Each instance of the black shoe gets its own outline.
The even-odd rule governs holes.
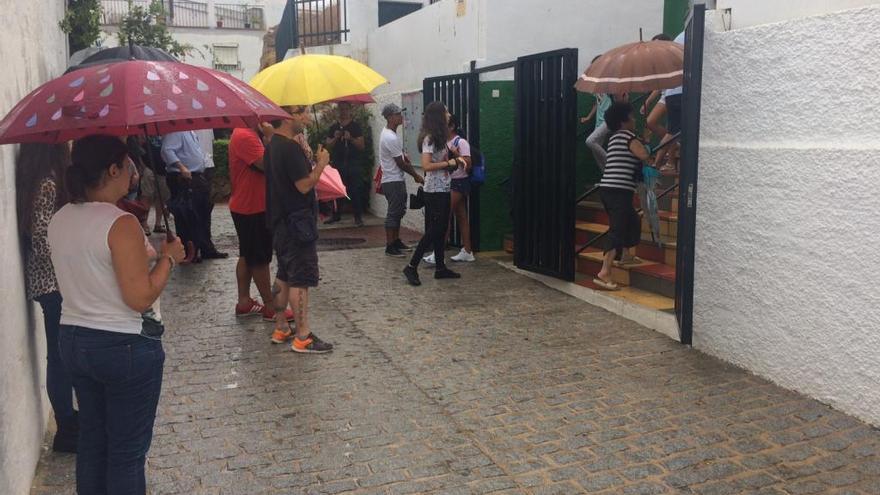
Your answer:
[[[57,429],[52,446],[53,451],[64,453],[77,453],[77,444],[79,431],[78,416],[75,412],[71,418],[56,418]]]
[[[355,219],[355,226],[358,227],[363,227],[364,225],[364,223],[362,219]]]
[[[215,251],[209,252],[201,255],[201,258],[205,260],[216,259],[225,259],[229,257],[229,254],[224,252]]]
[[[332,217],[323,223],[326,225],[331,225],[337,223],[341,221],[341,217],[335,216]]]
[[[409,246],[404,243],[399,239],[396,239],[392,245],[401,251],[412,251],[415,249],[411,246]]]
[[[391,246],[387,246],[385,252],[386,256],[397,257],[405,257],[406,255],[402,252],[396,247],[396,246],[392,245]]]
[[[412,286],[420,286],[421,282],[417,270],[413,266],[408,265],[404,268],[403,272],[406,277],[408,283]]]
[[[434,278],[437,279],[457,279],[462,278],[460,274],[449,269],[445,268],[440,270],[435,271]]]
[[[315,334],[310,333],[308,337],[304,340],[295,337],[291,346],[291,351],[299,353],[313,353],[317,354],[328,353],[333,350],[333,345],[322,341]]]

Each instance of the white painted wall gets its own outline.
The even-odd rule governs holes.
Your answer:
[[[6,254],[0,262],[0,312],[3,316],[2,339],[0,355],[3,371],[0,375],[0,494],[19,495],[28,493],[39,455],[47,418],[51,409],[45,396],[45,337],[39,307],[26,300],[16,220],[14,163],[17,147],[12,145],[0,146],[0,251]],[[64,13],[64,0],[0,0],[0,12],[14,12],[15,22],[8,23],[0,32],[0,67],[4,68],[5,75],[0,81],[0,115],[4,115],[23,97],[42,83],[61,74],[66,67],[67,53],[66,38],[57,26]]]
[[[722,29],[737,29],[751,26],[824,14],[873,4],[877,4],[877,0],[717,0],[717,10],[730,9],[730,16],[723,19]]]
[[[695,347],[753,371],[786,387],[806,394],[880,426],[880,279],[878,192],[876,173],[880,157],[880,129],[876,126],[880,105],[876,97],[880,92],[880,6],[708,34],[705,49],[696,244],[694,334]]]
[[[375,120],[373,127],[376,143],[384,121],[379,114],[382,104],[389,102],[401,103],[401,93],[421,89],[423,78],[469,71],[469,62],[475,59],[480,67],[511,61],[521,56],[563,48],[578,48],[581,67],[585,68],[594,56],[622,44],[639,40],[639,28],[643,28],[645,40],[662,31],[663,2],[588,0],[465,0],[465,15],[458,16],[457,0],[443,0],[380,28],[368,37],[369,65],[387,77],[391,84],[374,91],[380,104],[374,107]],[[419,230],[423,228],[422,213],[409,211],[404,220],[405,226]],[[372,211],[383,216],[387,205],[382,197],[374,195],[371,201]],[[508,80],[513,78],[512,70],[484,75],[483,80]]]

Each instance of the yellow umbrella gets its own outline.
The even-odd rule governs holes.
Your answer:
[[[331,55],[307,54],[297,56],[275,64],[258,73],[250,82],[252,86],[278,105],[312,105],[343,97],[368,93],[380,85],[389,82],[385,78],[367,66],[350,58]]]

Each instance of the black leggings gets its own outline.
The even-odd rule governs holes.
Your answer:
[[[434,251],[437,271],[445,268],[444,252],[445,246],[445,236],[449,221],[451,197],[449,192],[439,192],[437,193],[424,193],[425,215],[425,232],[413,254],[410,265],[417,268],[423,256],[431,246]]]
[[[615,260],[621,257],[623,249],[639,245],[641,234],[641,221],[633,205],[634,192],[622,189],[600,187],[599,192],[601,200],[609,218],[610,227],[607,236],[607,243],[604,252],[615,250]]]

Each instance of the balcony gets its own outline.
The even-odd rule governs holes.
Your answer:
[[[163,0],[159,3],[163,7],[164,15],[158,16],[168,27],[195,28],[212,28],[258,30],[265,30],[265,25],[263,7],[244,4],[226,4],[185,0]],[[101,24],[107,26],[119,25],[130,12],[131,8],[140,8],[149,12],[153,0],[102,0]]]
[[[347,42],[349,33],[347,11],[347,0],[294,0],[296,15],[297,32],[299,44],[307,47],[339,44]]]

